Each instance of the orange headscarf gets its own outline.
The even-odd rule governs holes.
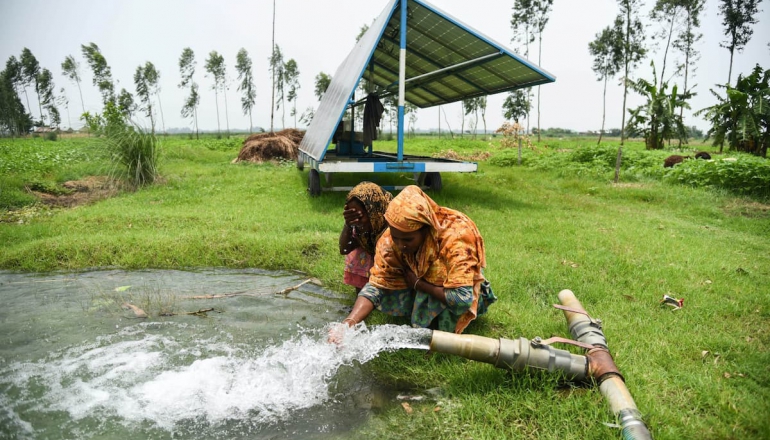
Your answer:
[[[438,205],[417,186],[412,185],[407,187],[390,202],[385,217],[390,226],[404,232],[416,231],[426,225],[429,226],[430,232],[420,249],[413,255],[404,255],[393,243],[389,229],[384,232],[377,244],[374,265],[370,272],[370,283],[381,289],[396,290],[409,288],[404,281],[402,268],[408,267],[419,277],[432,284],[451,289],[463,286],[473,286],[474,298],[471,308],[458,320],[455,332],[460,334],[470,322],[475,319],[481,284],[484,280],[480,270],[486,266],[484,243],[476,225],[469,217],[458,211]]]

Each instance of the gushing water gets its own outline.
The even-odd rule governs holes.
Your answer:
[[[350,380],[350,376],[361,376],[357,366],[385,352],[406,348],[427,349],[431,331],[390,325],[368,328],[361,324],[353,329],[341,325],[342,341],[339,345],[327,342],[330,327],[295,329],[293,336],[271,343],[268,339],[259,343],[228,326],[202,326],[197,322],[166,321],[138,323],[55,350],[35,359],[0,364],[0,438],[82,437],[121,438],[136,436],[147,438],[216,438],[307,437],[334,430],[330,419],[345,419],[350,406],[341,408],[339,404],[356,392],[356,379]],[[302,426],[305,432],[297,432],[294,423],[298,418],[315,419]]]

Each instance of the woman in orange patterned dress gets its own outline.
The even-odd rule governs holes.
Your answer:
[[[377,242],[373,266],[370,271],[369,281],[361,290],[349,316],[342,321],[351,327],[362,321],[376,308],[386,314],[409,317],[413,327],[427,327],[461,334],[469,323],[484,312],[496,299],[482,272],[486,264],[483,240],[474,222],[461,212],[438,205],[417,186],[408,186],[389,203],[385,216],[388,227]]]

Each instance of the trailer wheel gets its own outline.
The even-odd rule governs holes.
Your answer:
[[[296,165],[298,170],[303,171],[304,169],[304,156],[303,158],[302,154],[299,154],[297,158],[297,160]]]
[[[420,173],[420,176],[418,182],[420,186],[424,186],[433,191],[441,191],[442,187],[442,180],[441,176],[439,172],[429,172],[425,173]]]
[[[312,197],[316,197],[320,195],[321,191],[320,175],[316,169],[311,169],[309,173],[308,180],[308,190],[311,196]]]

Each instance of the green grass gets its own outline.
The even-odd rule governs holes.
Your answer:
[[[495,166],[489,160],[474,174],[444,174],[444,191],[433,195],[437,203],[461,210],[475,220],[486,240],[488,266],[486,273],[499,300],[486,316],[471,325],[468,332],[496,338],[569,336],[563,314],[551,307],[561,289],[572,289],[590,314],[602,319],[612,353],[637,404],[656,439],[770,438],[770,289],[770,211],[765,203],[724,192],[671,184],[643,176],[613,185],[605,174],[575,174],[529,167]],[[326,193],[311,199],[306,192],[308,171],[298,172],[292,163],[255,165],[230,163],[239,149],[223,142],[208,148],[210,140],[195,141],[162,137],[162,182],[91,205],[34,216],[23,224],[0,223],[0,269],[31,271],[70,270],[110,266],[126,268],[249,267],[302,270],[322,279],[331,289],[354,293],[341,283],[343,260],[337,249],[345,193]],[[455,439],[459,438],[598,439],[619,437],[619,432],[602,424],[615,421],[596,388],[569,388],[552,376],[537,374],[513,374],[455,357],[404,351],[383,355],[368,365],[373,375],[394,385],[422,389],[440,387],[444,395],[437,401],[413,403],[414,413],[408,416],[399,406],[379,413],[355,435],[376,438]],[[464,154],[489,149],[502,156],[496,141],[452,141],[418,138],[407,142],[407,153],[428,155],[449,149]],[[75,175],[100,167],[98,161],[75,161],[43,173],[12,173],[3,179],[20,180],[43,175],[55,181],[72,169]],[[684,309],[674,312],[657,304],[664,294],[685,298]],[[87,151],[91,141],[86,139],[44,144]],[[371,175],[334,176],[335,184],[346,185]],[[31,140],[10,144],[25,152],[43,141]],[[559,150],[594,144],[589,139],[560,144]],[[406,176],[374,176],[374,180],[407,182]],[[375,312],[369,323],[397,322]],[[626,151],[642,151],[641,144],[631,142]],[[383,142],[377,149],[394,149],[394,142]]]

